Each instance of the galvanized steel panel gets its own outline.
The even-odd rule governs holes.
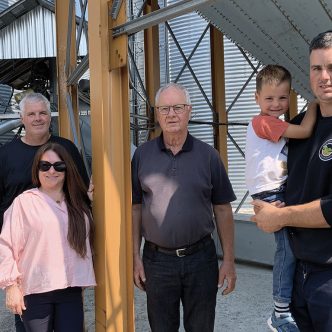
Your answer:
[[[197,42],[201,36],[207,25],[207,22],[199,17],[196,13],[190,13],[169,21],[170,26],[180,45],[182,50],[186,56],[188,58]],[[209,32],[207,32],[194,54],[189,62],[192,68],[210,103],[212,99],[211,74],[210,49],[210,43]],[[213,113],[203,96],[198,86],[187,66],[178,81],[188,89],[191,97],[191,101],[193,105],[192,119],[200,121],[213,121]],[[171,36],[168,33],[169,81],[174,82],[185,62]],[[213,129],[211,125],[198,125],[190,124],[189,129],[191,134],[213,146]],[[176,1],[169,1],[168,4],[174,3]]]
[[[273,62],[279,63],[289,68],[294,78],[294,88],[305,97],[311,97],[308,79],[308,42],[316,33],[330,28],[331,24],[325,29],[326,23],[321,24],[319,18],[313,16],[310,22],[314,22],[316,31],[303,31],[297,27],[297,19],[303,26],[306,20],[302,21],[296,9],[300,1],[283,2],[269,1],[214,1],[214,5],[206,6],[200,15],[204,17],[247,51],[252,64],[250,65],[238,48],[229,39],[224,38],[226,107],[228,111],[228,122],[248,123],[253,116],[259,113],[259,109],[255,102],[255,77],[252,66],[256,67],[259,60],[266,64]],[[233,208],[237,207],[247,191],[245,185],[245,164],[244,157],[238,149],[244,153],[247,126],[230,125],[227,130],[234,140],[236,145],[228,138],[227,142],[228,154],[228,170],[230,179],[238,199],[232,204]],[[168,21],[184,53],[188,57],[207,24],[192,13]],[[209,34],[207,33],[196,52],[190,61],[192,67],[210,101],[212,93],[211,89],[210,48]],[[212,121],[212,112],[188,69],[186,67],[179,81],[188,88],[192,97],[194,120]],[[174,81],[183,65],[184,61],[171,37],[167,34],[166,45],[161,45],[161,51],[166,51],[169,64],[163,66],[169,76],[169,81]],[[211,125],[190,125],[189,129],[192,134],[213,146],[213,133]],[[313,12],[317,11],[318,1],[307,1],[301,1],[304,6],[301,11],[311,10],[306,15],[314,16]],[[249,196],[240,211],[247,213],[252,212]],[[251,79],[242,93],[234,103],[234,99],[252,74]],[[299,109],[303,108],[305,101],[299,98]],[[168,1],[168,5],[177,1]],[[291,14],[297,17],[287,17]],[[309,35],[304,39],[304,33]],[[312,8],[311,2],[315,3]]]
[[[331,1],[308,0],[273,0],[269,1],[253,0],[226,0],[216,1],[202,9],[201,15],[222,31],[230,38],[264,63],[276,63],[286,66],[294,76],[294,87],[296,91],[306,98],[311,98],[311,92],[309,87],[308,68],[308,45],[311,39],[320,32],[331,29],[332,11]]]
[[[245,81],[252,71],[252,69],[236,46],[225,38],[225,70],[226,108],[228,108]],[[186,57],[190,55],[195,45],[206,27],[207,23],[203,20],[195,13],[191,13],[169,21],[169,23]],[[208,31],[202,40],[200,45],[190,60],[190,64],[210,102],[212,102],[211,69],[210,54],[210,36]],[[187,87],[190,93],[193,106],[192,119],[196,120],[209,122],[213,121],[213,115],[212,111],[208,105],[189,70],[186,67],[178,82]],[[232,204],[235,209],[246,192],[244,181],[244,159],[229,139],[228,142],[229,176],[238,199]],[[228,114],[228,121],[245,122],[257,112],[254,97],[254,81],[247,88]],[[184,61],[172,38],[168,34],[168,48],[169,68],[169,81],[174,81],[183,65]],[[213,146],[214,142],[213,135],[213,129],[211,125],[197,125],[191,124],[189,128],[190,133],[209,144]],[[244,149],[246,127],[241,126],[233,126],[228,128],[230,133],[240,146]],[[249,208],[249,204],[245,205]]]
[[[13,23],[0,31],[0,59],[38,58],[51,57],[56,57],[56,38],[55,15],[54,13],[40,6],[39,6],[28,13],[14,21]],[[83,32],[80,45],[79,55],[86,55],[87,49],[85,34]]]
[[[231,41],[225,37],[224,42],[225,75],[226,107],[228,111],[228,122],[242,123],[248,123],[253,116],[259,113],[259,109],[256,104],[254,96],[255,90],[255,77],[252,66],[257,67],[259,61],[247,54],[251,61],[252,65],[250,65],[236,45]],[[227,127],[229,133],[235,141],[238,147],[228,138],[227,140],[228,158],[228,173],[235,192],[237,196],[237,200],[231,205],[236,209],[247,191],[245,184],[245,163],[244,156],[240,153],[239,148],[244,153],[246,141],[246,133],[247,127],[242,125],[231,125]],[[200,20],[195,14],[188,14],[175,19],[169,22],[176,37],[184,53],[188,57],[201,34],[206,26],[205,22]],[[210,43],[208,32],[190,61],[194,71],[210,101],[212,93],[211,82]],[[212,112],[208,106],[187,67],[179,81],[187,87],[191,93],[193,106],[193,120],[212,121]],[[168,35],[169,80],[173,82],[184,63],[184,61],[171,37]],[[198,138],[212,145],[213,145],[213,131],[211,125],[190,125],[189,129],[192,134]],[[251,199],[249,196],[245,202],[240,211],[249,214],[252,210],[250,203]],[[234,104],[234,100],[251,75],[251,79]],[[304,101],[300,100],[300,108],[303,107]]]

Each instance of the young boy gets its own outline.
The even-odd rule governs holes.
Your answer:
[[[248,127],[247,132],[245,156],[246,160],[246,184],[252,199],[259,199],[269,202],[284,201],[284,193],[287,176],[287,143],[286,138],[306,138],[310,136],[316,120],[316,103],[311,103],[300,125],[290,124],[278,118],[288,112],[291,84],[291,76],[288,70],[278,65],[266,65],[258,74],[256,78],[256,88],[255,99],[260,108],[260,114],[254,117]],[[292,293],[293,279],[295,268],[295,259],[289,245],[287,229],[282,229],[275,233],[276,249],[273,271],[273,288],[274,310],[267,322],[272,331],[299,331],[289,309]]]

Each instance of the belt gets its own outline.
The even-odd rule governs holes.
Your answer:
[[[206,246],[210,243],[212,239],[211,234],[209,234],[193,244],[189,245],[188,246],[176,249],[172,249],[159,246],[149,241],[145,241],[145,246],[150,249],[154,251],[156,251],[169,255],[173,256],[182,257],[190,255],[195,253],[200,250]]]

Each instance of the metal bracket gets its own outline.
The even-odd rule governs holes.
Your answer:
[[[113,0],[108,2],[108,10],[112,15],[111,17],[110,15],[108,20],[109,28],[109,64],[110,70],[116,69],[127,65],[127,56],[128,58],[127,51],[128,45],[127,36],[123,36],[120,38],[114,38],[111,33],[114,25],[125,22],[126,21],[125,2],[117,0]],[[116,18],[114,20],[113,13],[115,14]]]

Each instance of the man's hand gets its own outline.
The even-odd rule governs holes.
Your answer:
[[[92,174],[90,178],[89,187],[87,193],[88,196],[91,202],[93,202],[94,184],[93,186]]]
[[[137,287],[143,291],[145,291],[145,283],[146,279],[144,269],[143,263],[141,258],[138,254],[135,258],[134,256],[134,263],[133,261],[134,267],[134,283]]]
[[[255,215],[250,218],[250,220],[256,223],[257,227],[265,232],[270,233],[275,232],[279,230],[283,227],[280,221],[281,219],[279,215],[282,208],[266,202],[259,200],[255,200],[251,203],[254,207]]]
[[[219,269],[219,273],[218,288],[222,288],[224,285],[226,279],[226,286],[222,292],[222,295],[226,295],[230,293],[234,290],[236,282],[237,277],[236,276],[235,266],[234,262],[223,262]]]
[[[15,284],[6,288],[6,307],[15,314],[19,314],[20,316],[22,315],[22,311],[27,309],[26,308],[24,302],[23,296],[22,292],[20,288],[17,284]]]

